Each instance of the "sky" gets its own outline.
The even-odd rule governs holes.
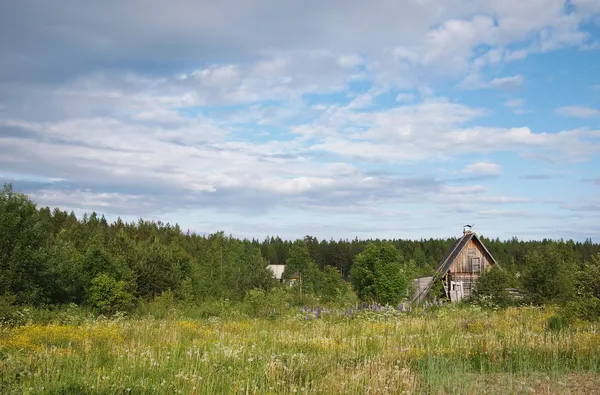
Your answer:
[[[600,241],[600,0],[462,0],[348,1],[202,0],[140,1],[22,0],[0,2],[0,180],[29,195],[38,205],[82,213],[95,211],[111,220],[161,220],[201,234],[223,231],[237,237],[260,238],[278,235],[289,240],[309,235],[322,239],[413,238],[460,237],[464,224],[474,224],[473,231],[487,237],[530,239],[557,238]]]

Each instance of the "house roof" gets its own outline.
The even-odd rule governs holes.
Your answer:
[[[283,278],[283,274],[285,270],[285,265],[267,265],[267,269],[271,271],[273,273],[273,277],[278,280],[280,280]],[[296,272],[291,275],[290,279],[298,279],[300,278],[299,274]]]
[[[273,272],[273,275],[275,279],[280,280],[282,279],[282,277],[285,267],[285,265],[267,265],[267,269]]]
[[[455,242],[444,257],[440,262],[436,271],[436,275],[437,274],[443,275],[449,270],[451,265],[454,260],[467,244],[472,240],[481,246],[494,264],[497,265],[498,263],[489,251],[475,233],[471,232],[467,232]]]

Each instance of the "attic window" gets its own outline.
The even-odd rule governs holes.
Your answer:
[[[471,264],[472,272],[475,273],[480,273],[481,271],[481,265],[480,258],[478,257],[475,257],[471,258]]]

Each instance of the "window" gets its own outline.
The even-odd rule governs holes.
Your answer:
[[[481,265],[480,258],[478,257],[472,257],[471,260],[471,269],[473,273],[480,273],[481,271]]]
[[[463,281],[463,292],[465,295],[469,295],[471,291],[472,285],[471,281],[469,280],[465,280],[467,281]]]

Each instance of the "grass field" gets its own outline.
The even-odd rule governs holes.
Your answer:
[[[554,313],[551,308],[517,308],[494,312],[449,306],[423,313],[365,312],[348,317],[341,312],[324,313],[320,319],[309,319],[301,312],[274,318],[255,319],[240,317],[233,319],[215,318],[193,320],[174,317],[92,320],[74,325],[32,324],[0,330],[0,393],[101,394],[210,394],[317,393],[321,394],[456,393],[600,393],[600,325],[581,323],[559,332],[546,330],[547,320]]]

